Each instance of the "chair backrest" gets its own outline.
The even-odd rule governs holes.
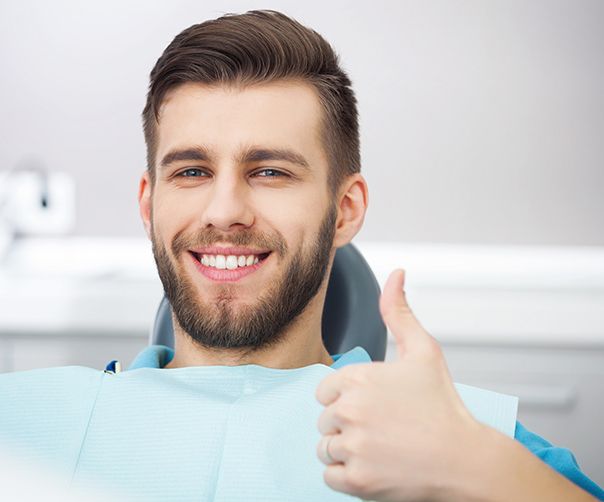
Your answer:
[[[363,347],[369,354],[373,361],[383,361],[385,357],[387,336],[387,331],[379,312],[379,302],[380,290],[379,285],[371,269],[361,254],[352,243],[336,250],[327,290],[322,319],[322,334],[325,345],[330,354],[343,353],[357,346]],[[150,335],[150,344],[160,344],[174,348],[174,339],[170,305],[165,295],[160,303]]]

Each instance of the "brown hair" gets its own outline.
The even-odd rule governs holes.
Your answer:
[[[155,159],[157,147],[157,126],[159,118],[159,109],[167,91],[186,82],[195,82],[213,85],[225,85],[230,84],[242,86],[284,79],[297,79],[310,83],[316,90],[324,112],[320,124],[320,132],[329,165],[328,186],[334,195],[346,176],[360,171],[360,146],[356,100],[349,77],[340,67],[337,54],[321,35],[278,11],[270,10],[254,10],[241,14],[226,14],[220,18],[193,25],[178,34],[161,55],[150,74],[150,81],[146,104],[142,115],[147,154],[147,165],[153,185],[155,181]]]

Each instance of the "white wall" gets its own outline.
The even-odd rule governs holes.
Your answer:
[[[337,1],[329,2],[128,1],[78,2],[26,0],[0,3],[0,170],[34,157],[51,169],[68,171],[76,177],[78,192],[77,235],[144,236],[136,208],[137,181],[146,161],[140,121],[150,70],[165,47],[179,31],[190,25],[225,13],[260,8],[280,9],[320,32],[335,46],[354,83],[360,103],[363,171],[370,184],[370,207],[361,240],[480,243],[604,245],[604,57],[604,3],[599,0],[466,1],[364,2]]]

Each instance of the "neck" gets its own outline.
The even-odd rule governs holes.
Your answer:
[[[277,369],[290,369],[302,367],[318,363],[328,365],[333,364],[333,360],[323,344],[321,334],[321,315],[311,315],[312,307],[298,317],[291,325],[279,342],[268,347],[257,349],[252,348],[234,349],[210,348],[200,346],[194,342],[188,334],[182,329],[173,315],[173,320],[175,343],[175,357],[164,367],[168,369],[195,366],[223,365],[232,366],[250,364],[254,364]]]

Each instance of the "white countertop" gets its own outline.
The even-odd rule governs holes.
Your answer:
[[[357,243],[372,268],[379,283],[383,285],[391,270],[398,267],[405,268],[407,281],[407,299],[416,316],[435,337],[444,342],[554,346],[593,346],[604,347],[604,249],[592,247],[563,247],[401,244],[395,243]]]
[[[163,294],[163,289],[155,268],[150,242],[144,239],[108,238],[71,238],[60,239],[30,239],[17,241],[0,269],[0,334],[34,334],[73,335],[104,334],[111,336],[147,334]]]
[[[407,295],[411,306],[423,325],[442,342],[558,346],[604,346],[604,248],[567,248],[508,246],[473,246],[354,242],[372,268],[381,286],[392,269],[402,266],[407,272]],[[71,335],[104,334],[108,336],[133,335],[146,336],[163,292],[156,270],[150,244],[146,239],[69,237],[62,239],[41,238],[17,241],[0,267],[0,335],[33,334]]]

